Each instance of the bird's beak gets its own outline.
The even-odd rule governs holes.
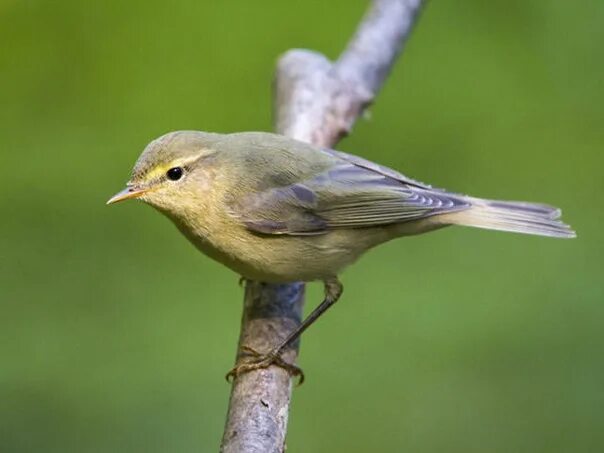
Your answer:
[[[106,204],[108,205],[112,204],[129,199],[139,198],[150,189],[144,189],[133,187],[127,187],[116,194],[108,200]]]

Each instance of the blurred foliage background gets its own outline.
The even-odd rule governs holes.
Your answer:
[[[301,360],[308,383],[295,390],[288,443],[292,452],[410,451],[415,452],[592,452],[604,450],[603,207],[602,173],[604,134],[604,1],[468,0],[430,2],[367,121],[361,121],[340,148],[397,168],[414,178],[453,190],[493,198],[534,200],[561,206],[580,238],[565,241],[459,228],[392,242],[372,252],[343,275],[346,292],[341,303],[304,336]],[[233,362],[243,295],[235,275],[204,257],[191,247],[167,220],[140,203],[107,207],[103,203],[126,182],[131,165],[149,140],[174,129],[230,131],[271,129],[271,78],[277,55],[292,47],[314,48],[336,58],[366,8],[366,1],[148,1],[0,0],[0,213],[0,452],[210,452],[218,450],[230,388],[222,378]],[[319,303],[321,287],[309,285],[307,309]]]

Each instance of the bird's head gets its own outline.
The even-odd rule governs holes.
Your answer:
[[[211,162],[218,152],[214,145],[221,140],[222,135],[193,131],[179,131],[166,134],[153,141],[147,146],[138,159],[133,169],[131,177],[125,188],[108,200],[107,205],[130,199],[139,199],[167,213],[178,215],[190,206],[203,206],[203,200],[209,191],[214,174],[214,167]]]

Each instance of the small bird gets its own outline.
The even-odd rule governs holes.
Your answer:
[[[107,204],[129,199],[140,199],[165,214],[200,251],[236,272],[245,279],[275,283],[324,281],[325,299],[288,337],[271,351],[263,354],[250,348],[243,348],[256,357],[252,361],[235,367],[228,375],[232,377],[251,370],[277,365],[302,378],[301,370],[281,359],[281,353],[324,312],[340,298],[343,288],[337,277],[342,270],[371,248],[395,238],[428,232],[451,225],[457,225],[561,238],[574,238],[576,233],[559,220],[562,211],[548,205],[524,202],[487,200],[436,189],[391,169],[347,153],[318,147],[276,134],[260,132],[221,134],[193,131],[175,131],[159,137],[147,146],[136,163],[126,188],[111,198]]]

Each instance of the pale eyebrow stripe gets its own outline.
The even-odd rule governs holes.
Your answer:
[[[204,157],[211,155],[213,153],[201,153],[198,155],[183,159],[176,159],[168,163],[162,164],[155,167],[145,175],[144,181],[147,182],[157,179],[165,174],[170,168],[177,167],[185,167],[195,162]]]

